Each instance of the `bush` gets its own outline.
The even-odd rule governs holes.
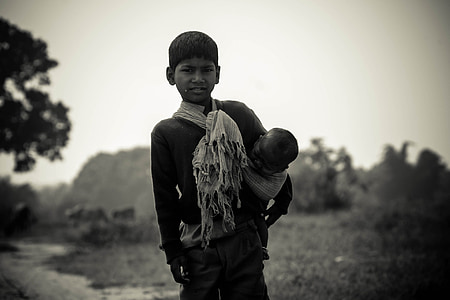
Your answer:
[[[12,214],[17,207],[21,206],[25,206],[34,214],[39,204],[38,198],[36,193],[34,189],[28,184],[18,185],[11,183],[9,177],[0,177],[0,194],[1,198],[0,203],[0,233],[9,225],[11,218]]]
[[[117,244],[127,243],[128,244],[150,242],[158,242],[159,237],[157,231],[156,225],[152,221],[140,219],[140,221],[127,223],[123,222],[94,223],[82,229],[79,235],[76,239],[76,242],[98,247],[110,247]]]
[[[334,150],[325,146],[321,139],[312,139],[310,147],[300,152],[299,156],[289,169],[289,173],[293,180],[294,197],[292,205],[293,210],[300,212],[322,212],[328,210],[342,209],[351,207],[353,201],[355,189],[360,189],[361,183],[359,176],[352,166],[352,159],[345,149]]]

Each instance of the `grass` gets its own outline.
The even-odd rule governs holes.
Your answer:
[[[365,204],[350,211],[311,216],[307,215],[291,216],[280,221],[270,233],[270,245],[271,259],[266,266],[266,279],[272,299],[448,299],[450,292],[449,285],[450,271],[450,236],[448,235],[450,227],[450,200],[430,201],[400,199],[392,202]],[[443,298],[437,297],[440,292],[447,296]]]
[[[75,251],[65,256],[54,257],[50,263],[55,266],[58,271],[83,275],[92,280],[92,287],[99,288],[127,285],[132,286],[168,286],[172,285],[172,278],[165,262],[164,254],[152,243],[142,243],[144,244],[126,245],[105,248],[82,250]]]
[[[284,217],[270,229],[269,249],[271,257],[265,264],[265,274],[271,300],[310,299],[450,299],[450,235],[450,198],[436,200],[423,200],[399,199],[395,201],[369,201],[355,205],[351,210],[313,215],[289,215]],[[102,287],[122,285],[139,286],[156,286],[176,289],[163,254],[154,242],[133,244],[128,243],[106,248],[91,248],[53,259],[51,263],[59,271],[85,275],[91,279],[94,287]]]
[[[368,290],[378,289],[379,283],[378,276],[386,272],[385,258],[380,257],[376,250],[381,238],[369,228],[349,223],[349,212],[341,212],[312,216],[306,215],[292,216],[283,220],[273,228],[270,237],[270,245],[271,259],[266,265],[266,279],[272,299],[370,299],[367,294]]]

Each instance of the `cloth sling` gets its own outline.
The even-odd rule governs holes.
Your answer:
[[[286,170],[268,175],[268,174],[261,175],[258,171],[253,163],[249,158],[248,163],[248,167],[243,170],[243,175],[245,181],[258,198],[262,200],[266,206],[269,200],[273,199],[279,192],[281,188],[286,180],[287,176],[287,172]]]
[[[247,166],[247,158],[241,134],[237,125],[224,111],[218,110],[214,99],[212,105],[212,110],[206,117],[203,113],[204,107],[183,101],[178,110],[173,116],[186,119],[206,130],[205,136],[201,138],[194,152],[193,165],[193,172],[197,186],[198,205],[201,210],[201,232],[203,243],[207,246],[211,238],[213,227],[213,219],[217,216],[222,216],[222,230],[226,232],[235,228],[234,215],[231,202],[236,198],[238,202],[236,206],[240,207],[239,191],[241,187],[242,178],[242,169]]]
[[[222,110],[217,110],[216,100],[212,100],[212,110],[206,117],[203,113],[204,106],[182,101],[179,110],[173,114],[173,118],[183,118],[206,130],[205,136],[201,138],[194,152],[193,165],[193,172],[197,186],[198,205],[201,210],[201,235],[203,244],[207,246],[211,238],[214,224],[213,219],[217,216],[222,216],[222,230],[226,232],[235,228],[234,217],[232,206],[233,199],[237,199],[237,207],[240,207],[239,191],[244,177],[252,190],[260,199],[267,201],[271,199],[278,193],[286,178],[287,172],[279,176],[262,176],[253,168],[246,168],[251,161],[247,159],[246,151],[243,142],[242,136],[235,121]]]

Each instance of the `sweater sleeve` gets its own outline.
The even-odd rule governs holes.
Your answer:
[[[281,188],[280,192],[274,197],[274,206],[276,206],[282,214],[287,214],[288,210],[288,208],[293,197],[293,193],[292,184],[289,174],[287,174],[286,180]]]
[[[162,247],[165,252],[168,264],[174,258],[182,254],[182,250],[179,229],[181,219],[178,202],[179,195],[177,189],[176,171],[175,164],[170,154],[169,146],[164,137],[160,132],[156,126],[151,135],[151,164],[153,187],[155,206],[160,233]]]

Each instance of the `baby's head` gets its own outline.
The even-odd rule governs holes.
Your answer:
[[[273,128],[260,137],[255,144],[249,156],[259,172],[266,175],[270,175],[276,173],[286,170],[291,162],[295,160],[298,154],[298,144],[296,139],[292,133],[287,130],[279,128]]]
[[[169,67],[175,70],[175,69],[179,62],[196,57],[205,59],[213,62],[217,69],[218,66],[218,49],[217,45],[213,39],[206,34],[201,32],[195,31],[189,31],[181,34],[176,37],[172,42],[169,48]]]

